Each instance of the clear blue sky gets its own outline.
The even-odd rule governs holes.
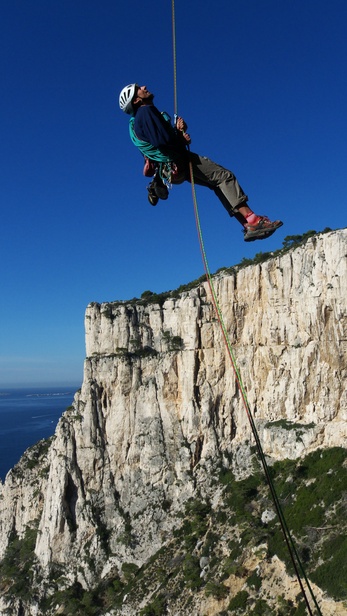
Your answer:
[[[118,91],[132,81],[144,84],[156,94],[155,103],[161,109],[173,113],[173,81],[171,0],[119,2],[112,0],[13,0],[1,3],[0,36],[1,89],[0,106],[1,138],[1,291],[0,386],[81,383],[84,355],[84,312],[88,303],[138,298],[144,290],[167,291],[204,274],[195,225],[190,184],[174,187],[168,200],[152,208],[148,203],[141,156],[128,140],[127,118],[118,108]],[[212,192],[198,187],[197,196],[209,264],[212,272],[263,251],[279,248],[287,235],[346,226],[345,198],[347,138],[346,115],[347,4],[345,0],[217,0],[213,2],[176,0],[178,111],[189,124],[193,151],[206,155],[234,171],[256,212],[284,220],[284,226],[268,241],[245,244],[237,221],[230,219]]]

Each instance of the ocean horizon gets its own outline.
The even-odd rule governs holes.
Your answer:
[[[54,434],[57,424],[63,413],[72,404],[74,395],[81,385],[70,386],[36,387],[0,387],[0,478],[3,482],[7,474],[17,463],[26,450],[42,439],[48,438]]]

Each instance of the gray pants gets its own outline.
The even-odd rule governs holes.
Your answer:
[[[190,160],[192,164],[194,182],[198,185],[206,186],[213,190],[227,211],[230,216],[234,216],[235,212],[241,206],[247,204],[248,197],[243,191],[234,174],[230,171],[214,162],[206,157],[197,154],[189,151]],[[190,181],[189,167],[186,171],[186,180]]]

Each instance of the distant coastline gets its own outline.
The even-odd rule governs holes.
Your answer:
[[[80,389],[80,385],[58,385],[50,387],[46,386],[0,387],[0,479],[4,481],[6,474],[19,460],[27,448],[31,447],[41,439],[48,438],[53,435],[59,420],[66,409],[72,404],[75,393]]]

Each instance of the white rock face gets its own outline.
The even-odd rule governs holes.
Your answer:
[[[75,571],[84,587],[92,583],[96,573],[104,575],[124,561],[140,564],[159,548],[175,524],[175,514],[186,500],[200,490],[202,494],[212,492],[212,473],[220,464],[230,465],[238,477],[248,472],[253,435],[223,336],[205,283],[175,299],[168,299],[162,305],[144,302],[96,304],[88,306],[85,319],[87,355],[82,390],[76,394],[73,409],[66,412],[60,422],[48,454],[49,473],[43,478],[35,474],[37,494],[30,486],[30,482],[17,480],[11,472],[1,489],[0,510],[0,556],[4,554],[11,529],[21,535],[30,520],[40,523],[35,553],[44,569],[53,562],[65,565],[65,574],[73,579]],[[319,447],[347,446],[347,233],[345,229],[311,238],[305,245],[260,265],[249,266],[233,274],[221,274],[214,279],[215,291],[247,397],[266,455],[273,459],[297,458]]]

